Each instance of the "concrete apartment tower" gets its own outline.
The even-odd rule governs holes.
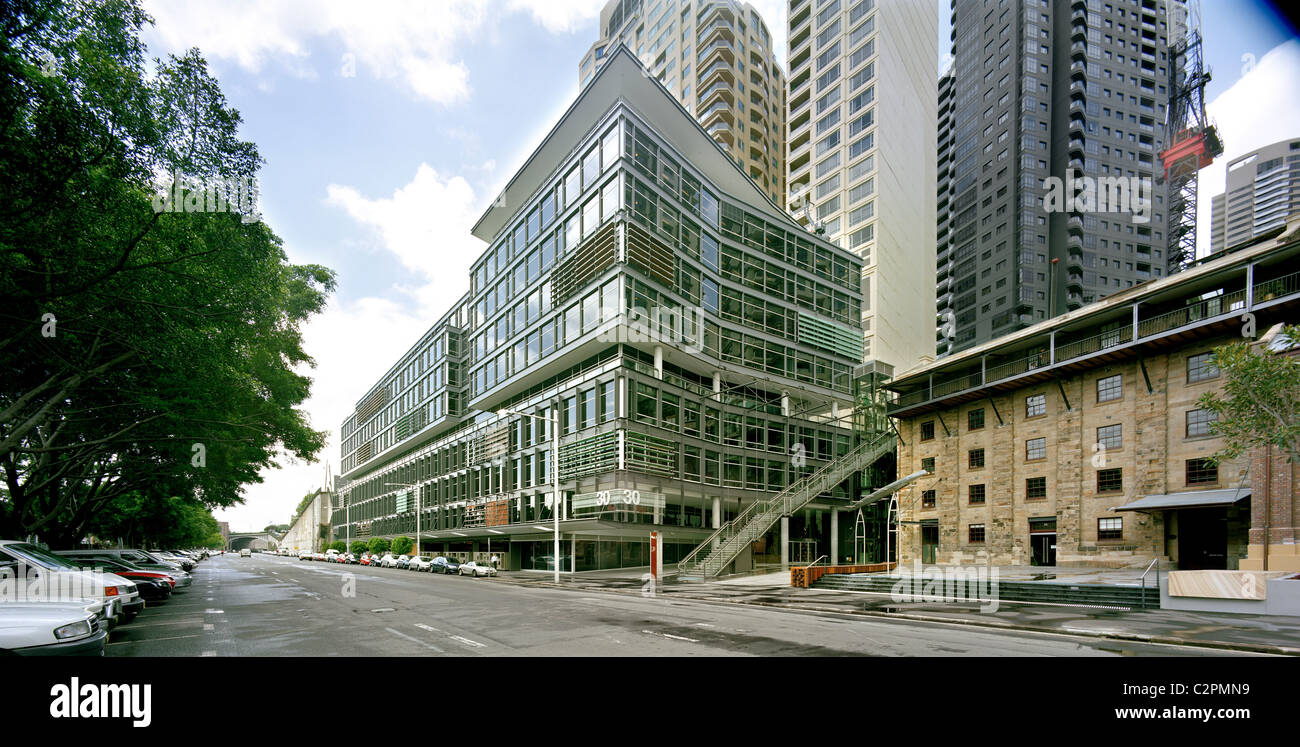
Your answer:
[[[628,47],[647,70],[675,96],[740,168],[778,205],[785,206],[785,75],[774,55],[771,35],[765,22],[750,4],[728,0],[610,0],[601,12],[600,35],[580,64],[580,83],[584,89],[620,44]]]
[[[934,357],[935,301],[934,267],[936,100],[938,15],[934,0],[789,0],[788,13],[790,78],[787,147],[789,209],[801,223],[863,259],[865,357],[904,370]]]
[[[943,132],[939,133],[938,303],[940,356],[965,350],[1176,270],[1168,242],[1165,188],[1154,181],[1162,173],[1159,158],[1172,76],[1169,46],[1183,37],[1188,13],[1181,0],[951,0],[953,71],[940,89]],[[1057,196],[1088,197],[1059,201]]]
[[[1292,139],[1265,146],[1227,163],[1226,191],[1212,198],[1212,218],[1211,251],[1216,253],[1230,247],[1249,242],[1268,231],[1284,227],[1288,217],[1300,212],[1300,139]]]

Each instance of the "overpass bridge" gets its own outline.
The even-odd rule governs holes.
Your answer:
[[[277,549],[279,544],[279,537],[270,532],[256,532],[240,533],[232,532],[228,537],[226,547],[228,551],[236,552],[246,548],[252,550]]]

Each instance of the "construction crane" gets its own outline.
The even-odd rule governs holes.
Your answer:
[[[1211,78],[1211,71],[1203,64],[1198,0],[1181,3],[1171,1],[1168,6],[1172,10],[1183,4],[1188,15],[1185,36],[1170,45],[1170,93],[1164,128],[1165,149],[1158,155],[1163,167],[1163,182],[1168,185],[1168,272],[1175,272],[1187,266],[1196,259],[1196,230],[1198,173],[1224,152],[1215,126],[1209,120],[1205,108],[1204,91]],[[1177,27],[1171,22],[1168,27],[1172,30]]]

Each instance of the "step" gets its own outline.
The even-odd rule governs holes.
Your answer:
[[[1141,587],[1134,587],[1099,584],[1079,584],[1043,582],[998,582],[998,598],[1003,601],[1024,601],[1047,602],[1062,604],[1084,604],[1132,607],[1143,607],[1143,591]],[[855,574],[827,574],[814,584],[815,588],[883,593],[891,593],[898,580],[886,577]],[[1146,603],[1148,607],[1156,607],[1159,603],[1159,593],[1153,586],[1146,590]]]

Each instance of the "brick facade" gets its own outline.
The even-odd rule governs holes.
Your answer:
[[[1246,478],[1246,459],[1219,465],[1217,481],[1188,483],[1187,460],[1210,457],[1223,445],[1219,438],[1187,435],[1187,415],[1200,395],[1218,386],[1222,378],[1188,382],[1188,358],[1231,340],[1222,338],[1201,341],[1157,355],[1096,367],[1062,380],[1049,379],[1030,386],[998,392],[986,398],[900,420],[899,474],[922,470],[922,458],[935,457],[934,472],[900,495],[900,512],[903,522],[939,521],[939,544],[936,560],[941,563],[986,552],[995,564],[1030,564],[1030,519],[1056,519],[1056,565],[1144,566],[1156,557],[1177,564],[1177,532],[1167,525],[1166,513],[1117,512],[1113,509],[1147,495],[1239,487]],[[921,557],[921,527],[914,523],[902,524],[901,562]],[[1122,397],[1098,402],[1098,380],[1121,375]],[[1121,518],[1123,532],[1118,539],[1099,539],[1099,518]],[[1098,471],[1119,468],[1122,489],[1099,491]],[[1119,425],[1119,446],[1101,450],[1098,428]],[[1029,499],[1027,479],[1045,477],[1046,497]],[[1030,416],[1026,398],[1040,394],[1045,400],[1045,413]],[[1043,456],[1028,459],[1027,441],[1045,438]],[[968,412],[984,409],[983,428],[968,428]],[[984,504],[971,504],[971,485],[985,485]],[[969,542],[971,524],[984,524],[985,541]],[[984,449],[984,467],[970,467],[970,450]],[[1294,538],[1295,512],[1293,502],[1284,510],[1286,525]],[[1239,543],[1228,548],[1230,568],[1246,549]],[[935,508],[922,508],[922,492],[935,490]],[[921,440],[922,423],[934,422],[934,438]],[[1244,521],[1245,511],[1229,510],[1228,523]]]

